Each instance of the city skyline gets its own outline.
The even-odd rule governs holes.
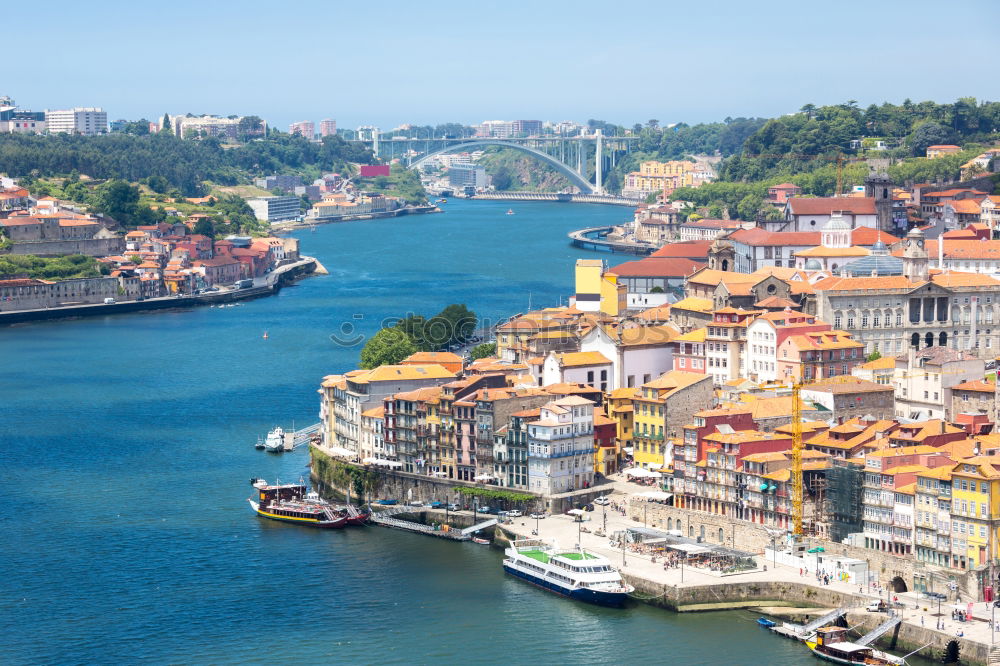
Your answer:
[[[276,34],[294,34],[304,16],[322,16],[322,5],[310,2],[294,13],[280,14],[255,1],[239,12],[181,1],[169,15],[140,7],[117,13],[95,13],[68,3],[55,3],[65,19],[47,27],[51,49],[35,52],[32,67],[7,71],[2,92],[31,110],[100,105],[114,118],[158,120],[164,114],[258,115],[282,130],[295,121],[335,118],[342,129],[371,124],[387,129],[402,124],[479,123],[486,119],[603,120],[627,126],[654,118],[663,124],[707,122],[742,116],[771,117],[793,112],[806,103],[821,105],[855,100],[863,107],[873,103],[932,100],[944,102],[967,96],[988,99],[992,91],[968,69],[956,71],[953,62],[988,62],[987,44],[939,32],[920,9],[930,2],[910,2],[904,7],[843,3],[836,14],[780,1],[750,15],[735,4],[730,8],[638,3],[631,14],[597,20],[604,8],[592,3],[507,6],[511,20],[497,22],[493,10],[443,2],[427,8],[392,2],[378,14],[372,8],[344,6],[328,16],[336,40],[300,40],[293,59],[282,51],[272,56],[256,47]],[[64,66],[81,31],[89,35],[93,59],[106,65],[78,70]],[[164,45],[194,28],[212,35],[196,49],[164,49]],[[984,18],[999,13],[991,2],[972,0],[965,9]],[[27,9],[12,9],[11,21],[28,20]],[[27,38],[14,34],[13,47],[30,47]],[[919,36],[933,33],[933,49]]]

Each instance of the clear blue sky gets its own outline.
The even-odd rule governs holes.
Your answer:
[[[724,0],[603,2],[548,0],[498,2],[394,0],[371,2],[270,1],[71,2],[51,0],[43,13],[29,3],[13,3],[2,12],[6,45],[0,91],[30,109],[103,106],[112,118],[156,118],[165,113],[257,114],[282,128],[294,120],[335,118],[341,128],[373,123],[387,129],[402,123],[479,122],[486,119],[606,120],[629,125],[656,117],[662,123],[711,121],[730,116],[772,116],[797,110],[804,103],[874,102],[912,100],[954,101],[959,96],[1000,99],[993,70],[997,58],[990,29],[1000,24],[1000,3],[995,0],[926,1],[746,2]]]

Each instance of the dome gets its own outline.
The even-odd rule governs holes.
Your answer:
[[[804,270],[822,270],[823,268],[821,263],[818,259],[812,258],[807,260],[804,266]]]
[[[841,269],[841,276],[869,277],[873,275],[878,276],[898,276],[903,275],[903,264],[902,259],[885,254],[873,253],[868,256],[857,259],[846,264]]]
[[[871,248],[870,254],[880,256],[887,256],[889,252],[888,246],[879,238]]]
[[[840,212],[835,212],[831,214],[830,219],[823,229],[825,231],[850,231],[851,228],[849,223],[844,218]]]

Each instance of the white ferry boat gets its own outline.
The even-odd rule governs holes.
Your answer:
[[[564,550],[539,539],[514,540],[506,551],[503,566],[505,571],[540,587],[574,599],[606,606],[621,606],[634,588],[624,582],[620,574],[606,557],[580,549]]]
[[[279,425],[269,432],[264,443],[264,447],[267,452],[278,453],[284,451],[284,431]]]

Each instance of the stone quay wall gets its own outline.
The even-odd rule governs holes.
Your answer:
[[[118,254],[124,249],[124,240],[119,237],[110,238],[63,240],[31,241],[13,243],[9,250],[10,254],[21,255],[33,255],[47,257],[52,257],[73,254],[80,254],[98,257],[102,256]]]
[[[606,487],[597,487],[558,496],[543,496],[524,490],[485,485],[462,480],[444,479],[386,469],[363,466],[343,461],[315,446],[311,446],[311,479],[319,492],[347,494],[349,485],[355,486],[350,468],[358,471],[352,473],[363,477],[366,490],[365,497],[359,498],[358,487],[352,487],[349,492],[353,498],[374,501],[381,498],[395,499],[402,503],[413,500],[423,502],[438,501],[472,505],[472,498],[457,491],[457,487],[482,488],[486,493],[498,490],[533,496],[519,508],[526,512],[538,510],[561,513],[578,504],[590,503],[598,497],[608,493],[610,489]],[[484,498],[479,505],[496,508],[503,505],[504,500],[491,500]]]

